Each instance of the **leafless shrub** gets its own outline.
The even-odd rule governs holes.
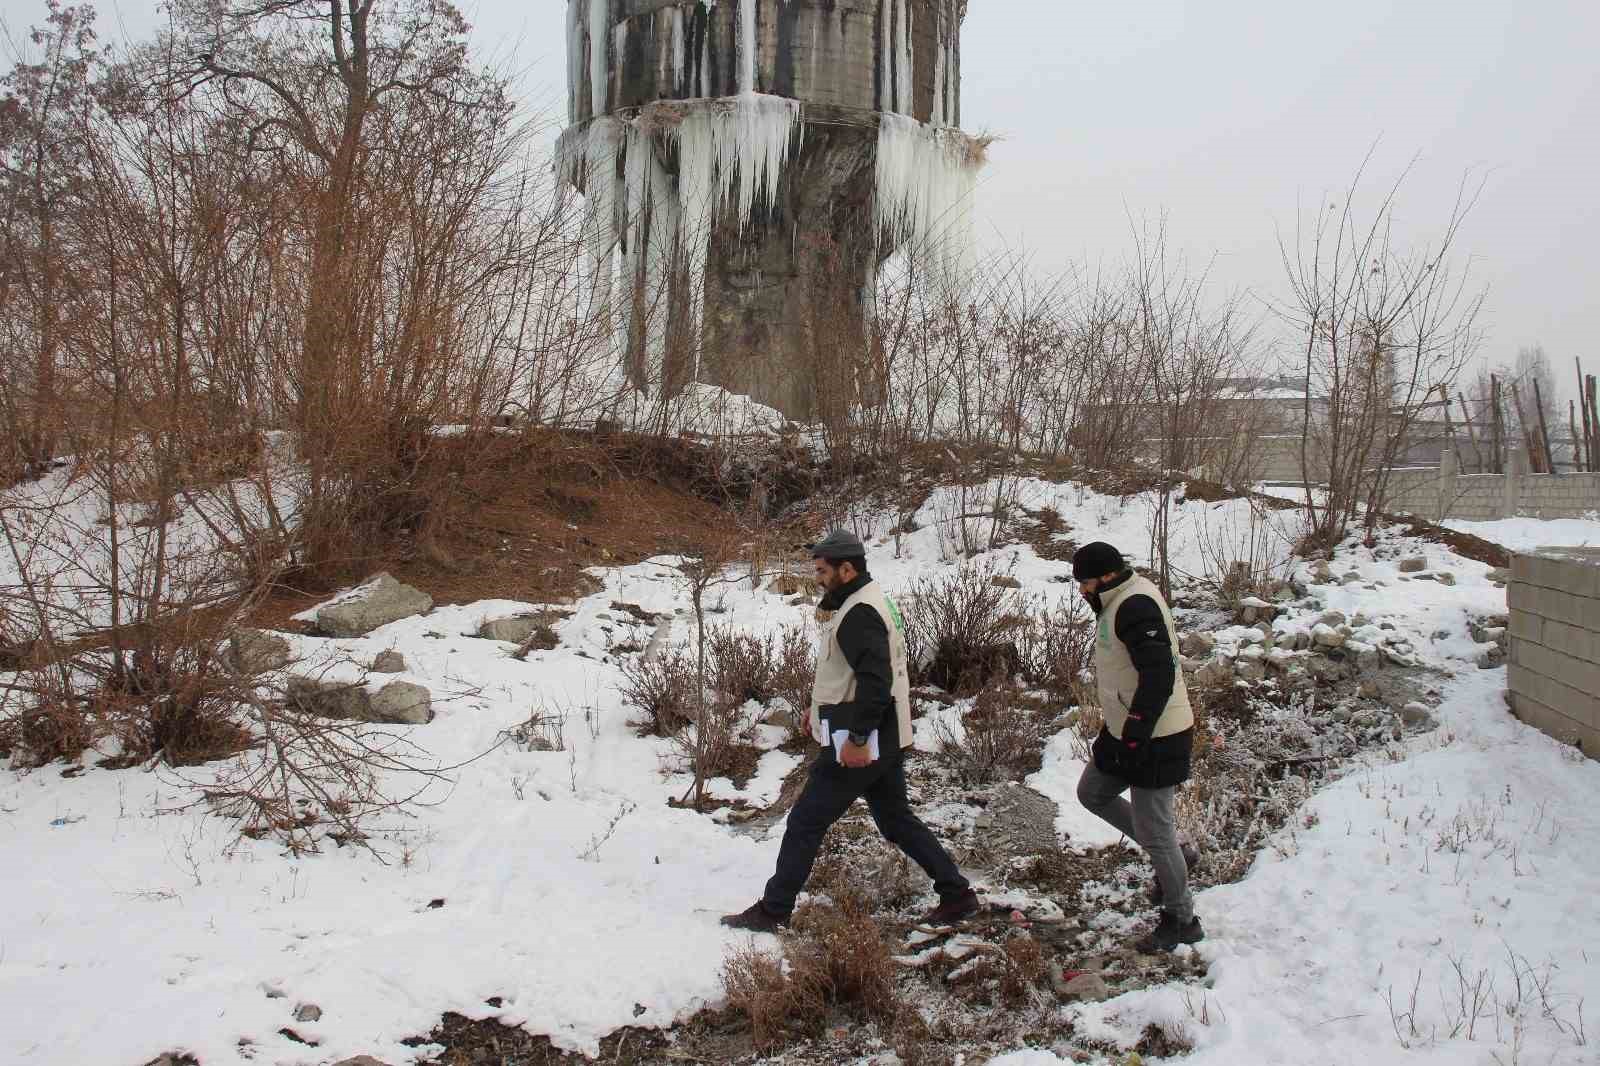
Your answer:
[[[1021,701],[1019,692],[1007,683],[995,683],[981,690],[961,718],[959,731],[942,718],[937,720],[933,734],[940,744],[937,758],[970,787],[986,785],[1005,780],[1018,780],[1039,768],[1045,740],[1042,721]]]
[[[769,703],[777,693],[778,652],[776,638],[771,634],[756,635],[727,625],[710,628],[708,635],[708,654],[710,661],[711,686],[720,696],[738,704],[754,701],[761,704]]]
[[[658,655],[625,658],[620,666],[623,680],[619,690],[624,704],[635,708],[645,716],[636,723],[645,735],[668,737],[676,735],[693,717],[695,702],[694,693],[696,681],[694,663],[683,647],[664,648]]]
[[[566,751],[565,727],[570,714],[565,707],[546,704],[536,706],[526,720],[503,734],[505,738],[524,751],[535,752]]]
[[[706,780],[725,776],[738,780],[750,777],[760,753],[743,739],[751,724],[743,705],[727,698],[710,696],[695,710],[688,725],[671,736],[673,756],[679,771],[691,774],[696,782],[690,791],[698,791]]]
[[[1060,698],[1071,698],[1092,662],[1094,635],[1094,621],[1087,605],[1079,599],[1058,601],[1053,607],[1047,604],[1031,604],[1023,624],[1016,629],[1016,644],[1022,678]]]
[[[803,732],[815,679],[816,659],[813,641],[806,626],[797,625],[788,627],[782,633],[778,642],[778,660],[773,679],[774,690],[790,707],[796,732]]]
[[[237,820],[242,837],[279,839],[295,854],[318,851],[324,838],[341,845],[356,843],[385,858],[370,842],[367,830],[374,818],[417,800],[435,786],[448,784],[448,769],[434,764],[400,732],[358,722],[329,719],[302,708],[293,700],[281,700],[252,689],[249,700],[249,719],[257,744],[217,767],[211,778],[186,780],[215,812]]]
[[[911,591],[906,613],[908,651],[916,681],[933,684],[957,695],[971,695],[995,678],[1015,676],[1022,667],[1017,647],[1018,633],[1026,626],[1021,597],[1015,589],[995,579],[1006,577],[996,562],[990,561],[964,564],[950,574],[922,579]]]

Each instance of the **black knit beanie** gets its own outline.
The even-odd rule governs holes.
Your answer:
[[[1074,579],[1080,581],[1121,572],[1125,569],[1127,564],[1122,555],[1114,546],[1104,542],[1093,542],[1078,549],[1072,560]]]

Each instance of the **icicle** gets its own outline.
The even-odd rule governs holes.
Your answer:
[[[567,17],[568,58],[569,124],[578,122],[578,97],[581,89],[582,32],[579,5],[579,0],[568,0]]]
[[[613,37],[614,45],[612,53],[619,68],[625,60],[629,23],[624,21],[618,23],[613,30]]]
[[[592,114],[597,117],[606,113],[609,96],[609,56],[607,50],[611,42],[609,8],[609,0],[589,0],[589,28],[590,70],[592,101]]]
[[[756,86],[757,37],[757,9],[758,0],[738,0],[739,6],[738,14],[740,35],[739,54],[740,64],[739,91],[741,95],[754,93]]]
[[[585,238],[595,271],[598,302],[602,306],[611,298],[616,240],[619,229],[616,167],[619,144],[619,124],[616,119],[603,115],[595,118],[588,124],[584,157],[584,186],[587,209],[585,219]]]
[[[646,315],[644,339],[647,368],[657,380],[663,367],[669,313],[666,289],[675,262],[680,213],[671,179],[658,158],[649,124],[634,122],[627,127],[625,174],[627,193],[628,260],[626,293],[623,300],[625,337],[631,341],[636,314]]]
[[[879,27],[880,31],[878,85],[878,111],[888,113],[894,110],[893,100],[892,65],[892,28],[893,0],[880,0],[879,11]]]
[[[975,235],[974,204],[978,166],[976,142],[958,130],[933,127],[903,116],[886,114],[880,117],[876,179],[875,210],[879,232],[928,265],[935,273],[957,282],[970,270]]]
[[[895,67],[896,83],[895,112],[908,115],[913,114],[912,91],[912,57],[909,15],[905,0],[896,0],[897,6],[896,33],[896,60]]]
[[[671,23],[672,80],[674,96],[684,92],[684,74],[686,62],[686,52],[684,14],[683,9],[675,7],[668,10]]]

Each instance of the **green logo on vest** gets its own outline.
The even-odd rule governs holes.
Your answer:
[[[884,601],[890,615],[897,630],[903,634],[906,628],[900,612],[894,601],[886,595]]]

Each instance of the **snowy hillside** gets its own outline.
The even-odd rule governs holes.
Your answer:
[[[776,856],[782,821],[737,816],[769,806],[802,757],[782,748],[789,730],[751,707],[751,742],[763,752],[747,782],[713,781],[712,796],[741,802],[709,816],[670,805],[690,786],[668,739],[640,736],[621,694],[630,657],[693,640],[687,581],[675,558],[591,572],[600,589],[565,605],[489,601],[439,608],[346,640],[287,634],[297,675],[361,682],[381,652],[404,657],[395,679],[427,688],[434,716],[426,725],[381,727],[374,741],[438,775],[391,774],[391,795],[421,794],[376,822],[367,849],[324,839],[318,853],[292,854],[271,839],[239,839],[236,824],[195,802],[195,789],[227,772],[226,763],[184,770],[48,766],[0,773],[0,839],[10,860],[0,875],[0,993],[10,1024],[0,1028],[0,1061],[20,1063],[140,1063],[179,1050],[205,1063],[332,1063],[364,1053],[392,1065],[426,1059],[430,1046],[408,1044],[450,1011],[550,1035],[557,1046],[589,1054],[621,1027],[667,1028],[720,1001],[725,953],[748,942],[716,921],[756,897]],[[1134,988],[1102,1002],[1053,1005],[1059,1025],[1040,1047],[1002,1049],[996,1064],[1031,1066],[1093,1055],[1120,1063],[1154,1023],[1192,1043],[1191,1063],[1597,1063],[1600,955],[1591,944],[1600,871],[1600,769],[1506,713],[1503,669],[1485,658],[1506,596],[1487,568],[1436,545],[1387,536],[1372,549],[1344,547],[1329,574],[1290,556],[1299,513],[1189,500],[1172,509],[1173,573],[1195,587],[1226,558],[1253,558],[1286,589],[1263,633],[1195,597],[1180,626],[1212,635],[1190,665],[1250,681],[1256,661],[1292,673],[1325,668],[1327,631],[1358,661],[1403,671],[1424,707],[1370,701],[1370,727],[1352,757],[1268,841],[1242,880],[1205,889],[1196,900],[1209,936],[1184,963],[1205,976]],[[972,516],[996,488],[936,490],[907,523],[889,508],[855,514],[877,578],[898,594],[971,565],[992,565],[1037,603],[1070,606],[1077,595],[1053,542],[1108,539],[1147,564],[1154,498],[1105,496],[1081,486],[1028,480],[1006,486],[1011,529]],[[812,619],[805,596],[735,573],[708,593],[712,624],[775,638]],[[1117,841],[1074,802],[1082,751],[1063,730],[1027,783],[1059,804],[1054,829],[1078,857]],[[514,644],[478,635],[486,623],[538,613],[556,638],[517,660]],[[982,836],[981,814],[941,791],[928,818],[941,835]],[[1518,542],[1600,543],[1600,521],[1525,528]],[[917,748],[930,753],[961,726],[959,702],[918,719]],[[1084,930],[1111,939],[1136,931],[1124,882],[1104,887],[1124,907]],[[979,887],[1020,906],[1050,902],[974,868]],[[833,1061],[897,1062],[887,1043],[859,1047]],[[1081,960],[1056,953],[1058,971]]]

